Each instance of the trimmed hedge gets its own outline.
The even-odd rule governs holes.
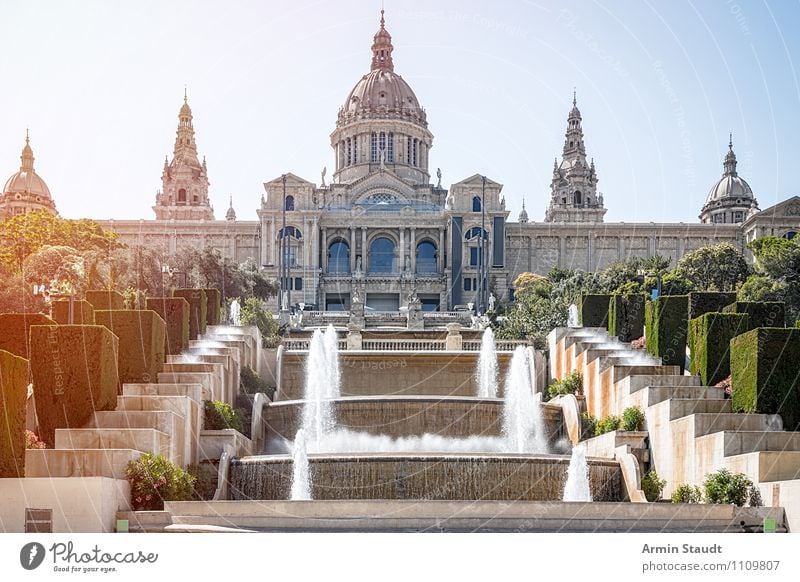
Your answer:
[[[147,299],[146,303],[147,309],[154,311],[166,322],[166,354],[179,354],[188,348],[190,331],[189,322],[190,305],[183,297],[157,297]]]
[[[785,306],[784,302],[734,302],[723,308],[723,312],[728,313],[745,313],[749,315],[749,330],[764,327],[785,327]]]
[[[609,302],[608,330],[610,336],[618,336],[621,341],[629,342],[642,336],[644,331],[645,299],[643,295],[621,295],[617,294],[611,296]]]
[[[689,292],[689,320],[697,318],[706,313],[715,312],[723,312],[724,307],[736,301],[736,293],[706,292]]]
[[[74,300],[73,311],[73,325],[95,325],[94,314],[94,308],[90,302],[83,300]],[[53,302],[53,318],[58,324],[69,325],[69,299],[60,299]]]
[[[7,313],[5,314],[0,314],[0,350],[4,350],[23,358],[30,359],[30,327],[33,325],[56,325],[56,321],[41,313]]]
[[[31,367],[36,396],[36,409],[39,426],[39,437],[50,447],[54,446],[55,428],[83,428],[95,411],[112,410],[116,408],[119,379],[117,361],[119,339],[105,326],[90,325],[35,326],[31,326]]]
[[[757,328],[732,339],[731,344],[732,409],[737,411],[781,414],[786,430],[796,430],[800,429],[800,353],[800,329],[792,328]]]
[[[579,308],[579,320],[582,326],[587,327],[601,327],[606,328],[608,324],[609,301],[612,295],[606,294],[588,294],[582,295]]]
[[[154,310],[97,310],[95,316],[98,325],[103,325],[112,331],[119,339],[118,367],[120,384],[129,383],[148,383],[157,381],[157,374],[162,371],[165,359],[165,343],[166,325],[164,321]]]
[[[123,295],[117,291],[109,290],[88,290],[86,293],[86,300],[93,305],[94,310],[117,310],[124,309],[125,300]]]
[[[219,290],[214,288],[206,288],[204,289],[207,299],[207,314],[206,319],[207,325],[219,325],[220,320],[221,295]]]
[[[700,376],[704,386],[715,385],[730,375],[730,340],[748,330],[748,315],[733,313],[706,313],[690,321],[691,374]]]
[[[661,358],[664,365],[679,365],[682,373],[684,369],[685,359],[685,350],[687,342],[688,322],[688,295],[666,295],[658,297],[648,311],[649,319],[647,323],[648,332],[647,343],[647,350],[650,354]]]
[[[0,350],[0,478],[11,478],[24,477],[26,415],[28,376],[28,360],[7,351]]]
[[[190,339],[197,339],[199,334],[205,333],[206,329],[207,315],[207,297],[204,289],[175,289],[173,292],[173,297],[183,297],[189,304],[189,313]]]

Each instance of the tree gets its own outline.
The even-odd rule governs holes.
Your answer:
[[[738,284],[742,283],[750,273],[750,269],[743,255],[732,245],[728,243],[720,244],[702,247],[683,256],[679,261],[674,271],[675,275],[686,280],[698,290],[726,292],[735,290]]]
[[[791,283],[800,281],[800,245],[795,239],[789,240],[771,236],[756,239],[748,244],[748,248],[753,252],[756,262],[757,270],[777,281],[782,281]]]
[[[547,334],[554,328],[566,325],[569,305],[569,301],[563,296],[554,293],[554,287],[549,281],[545,280],[532,285],[524,286],[522,292],[515,291],[515,304],[513,308],[509,309],[502,323],[497,329],[497,337],[509,339],[526,339],[532,341],[535,347],[540,349],[545,347]]]

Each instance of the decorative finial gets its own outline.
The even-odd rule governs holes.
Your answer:
[[[384,29],[385,27],[384,10],[382,5],[381,12],[381,16],[380,23],[381,29]]]
[[[524,211],[525,209],[525,200],[523,197],[522,208]]]
[[[229,200],[229,205],[232,209],[232,195],[231,193]]]
[[[732,132],[730,132],[729,135],[729,149],[732,150]]]
[[[188,102],[187,87],[186,83],[184,86],[184,101],[185,103]]]
[[[573,106],[576,106],[576,89],[574,86],[573,91]]]
[[[29,143],[29,128],[26,128],[26,145],[30,144]]]

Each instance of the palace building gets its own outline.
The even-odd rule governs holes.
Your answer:
[[[425,111],[408,82],[395,69],[392,40],[381,12],[380,26],[372,41],[370,69],[354,86],[339,108],[331,140],[335,166],[330,184],[317,184],[290,173],[266,181],[256,220],[238,220],[231,201],[224,220],[216,220],[209,199],[209,177],[205,159],[199,160],[192,115],[187,96],[181,106],[172,157],[165,160],[152,220],[108,220],[100,223],[118,232],[124,243],[158,245],[171,252],[185,246],[217,248],[230,261],[255,260],[269,277],[282,277],[291,303],[316,304],[320,310],[347,310],[355,295],[376,311],[397,311],[415,294],[425,310],[447,310],[476,301],[484,271],[494,294],[504,299],[512,298],[512,282],[521,271],[545,274],[554,266],[594,271],[631,256],[648,257],[659,253],[675,262],[684,254],[708,244],[729,242],[746,253],[746,242],[765,235],[793,237],[800,228],[800,198],[793,197],[762,212],[748,183],[738,175],[732,141],[724,158],[722,178],[710,189],[697,223],[605,223],[606,202],[597,189],[600,173],[585,147],[582,117],[574,95],[568,116],[562,155],[554,163],[549,202],[541,222],[530,221],[525,205],[516,222],[509,219],[500,181],[475,174],[445,188],[438,170],[434,182],[429,161],[434,140]],[[0,213],[11,214],[37,208],[56,209],[45,182],[33,171],[33,155],[27,139],[20,170],[9,179],[0,198]]]

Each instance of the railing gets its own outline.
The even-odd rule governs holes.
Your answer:
[[[526,346],[530,344],[524,340],[495,340],[495,345],[496,351],[514,351],[517,346]],[[462,349],[466,351],[480,351],[481,347],[481,340],[462,340]]]
[[[286,351],[308,350],[310,345],[310,338],[283,338],[282,343]],[[337,345],[339,350],[347,350],[347,339],[338,339]]]
[[[362,350],[369,351],[444,351],[446,347],[446,340],[442,339],[388,338],[389,339],[366,338],[362,340]],[[306,338],[283,339],[284,348],[289,351],[309,350],[310,339]],[[525,340],[497,340],[496,345],[497,351],[513,351],[518,345],[529,345]],[[462,341],[462,351],[480,351],[481,344],[480,340]],[[338,339],[338,350],[347,351],[347,339]]]

